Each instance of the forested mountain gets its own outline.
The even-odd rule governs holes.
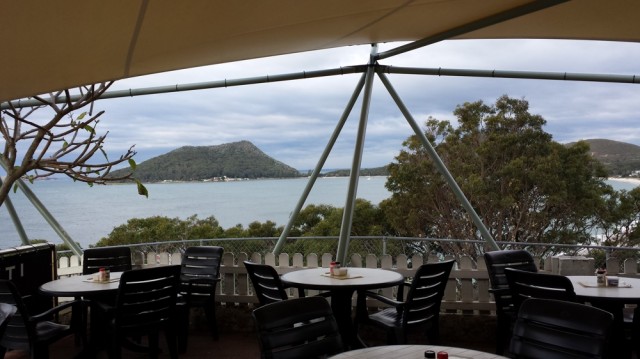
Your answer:
[[[134,177],[143,182],[174,181],[193,181],[214,180],[224,178],[287,178],[300,176],[299,171],[287,165],[268,156],[249,141],[242,141],[212,146],[184,146],[160,156],[152,158],[137,165]],[[130,171],[127,169],[119,171]]]
[[[381,166],[383,167],[369,168],[365,168],[360,170],[360,176],[388,176],[389,172],[387,166]],[[350,175],[350,169],[340,169],[342,170],[337,170],[325,173],[324,176],[327,177],[341,177]]]
[[[589,143],[592,156],[602,162],[611,176],[629,176],[635,171],[640,171],[640,146],[623,142],[604,139],[586,139],[585,142]]]
[[[272,158],[263,152],[248,140],[213,146],[185,146],[138,164],[134,177],[143,182],[174,181],[195,181],[214,180],[224,178],[288,178],[302,176],[298,170]],[[611,176],[629,176],[635,171],[640,170],[640,146],[627,143],[603,139],[588,139],[584,142],[589,143],[592,156],[603,163]],[[359,175],[366,176],[388,176],[387,166],[382,167],[362,169]],[[349,176],[349,169],[326,172],[323,176]],[[125,169],[113,172],[114,175],[130,169]],[[570,142],[567,146],[574,144]]]

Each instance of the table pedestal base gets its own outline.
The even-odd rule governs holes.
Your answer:
[[[331,306],[338,325],[345,349],[348,350],[356,349],[366,347],[356,332],[352,317],[352,297],[355,290],[351,288],[336,288],[331,290]]]

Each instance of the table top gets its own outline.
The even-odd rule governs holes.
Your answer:
[[[581,299],[605,299],[609,301],[619,301],[629,304],[636,303],[640,303],[640,279],[638,278],[619,277],[619,287],[601,287],[595,286],[596,280],[595,274],[592,276],[566,276],[571,280],[577,297]]]
[[[108,282],[95,282],[91,281],[92,275],[82,275],[62,278],[45,283],[39,287],[40,293],[51,296],[76,297],[97,295],[117,291],[119,286],[119,279],[122,273],[123,272],[111,272],[110,277],[112,281]]]
[[[318,289],[322,290],[340,288],[340,287],[362,289],[369,289],[393,286],[404,282],[404,276],[400,273],[389,270],[374,268],[362,268],[348,267],[348,275],[346,279],[328,276],[329,268],[322,268],[304,269],[287,273],[280,278],[285,285],[310,289]]]
[[[331,357],[328,359],[386,359],[390,358],[399,359],[423,359],[425,350],[432,350],[436,352],[447,351],[449,359],[504,359],[505,357],[494,354],[469,349],[452,347],[427,345],[391,345],[383,346],[371,347],[349,351]]]

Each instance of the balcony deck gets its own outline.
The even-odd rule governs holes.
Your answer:
[[[181,359],[192,359],[207,357],[226,359],[237,359],[260,358],[260,352],[259,345],[250,315],[250,308],[230,310],[221,306],[217,312],[220,335],[219,340],[213,340],[205,322],[205,318],[192,318],[193,324],[190,330],[188,348],[187,352],[179,355]],[[441,319],[441,344],[469,348],[493,353],[495,349],[495,343],[493,339],[495,320],[494,316],[468,316],[443,313]],[[75,346],[73,337],[68,337],[50,347],[50,359],[67,359],[73,357],[73,353],[78,353],[80,348]],[[363,339],[368,345],[384,345],[385,335],[380,331],[364,327],[359,331]],[[122,359],[136,359],[149,357],[144,353],[135,353],[123,349],[122,354]],[[29,359],[28,353],[16,351],[6,353],[5,359]],[[162,350],[159,359],[170,358],[164,341],[162,337],[160,343]],[[410,343],[419,343],[423,340],[422,333],[413,333],[409,340]],[[108,359],[106,351],[100,351],[96,358],[101,359]]]

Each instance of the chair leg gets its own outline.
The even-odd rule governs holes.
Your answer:
[[[4,359],[5,354],[6,354],[7,349],[5,347],[1,347],[0,345],[0,359]]]
[[[427,343],[433,345],[439,345],[440,343],[439,328],[439,322],[440,321],[436,320],[434,322],[430,323],[428,323],[426,329],[426,333]]]
[[[33,359],[48,359],[49,357],[49,351],[48,346],[36,345],[30,350],[30,358]]]
[[[150,333],[149,332],[148,338],[149,344],[148,342],[149,357],[153,359],[157,359],[159,354],[160,349],[159,344],[159,333],[158,331],[154,331]]]
[[[175,329],[173,327],[169,327],[165,329],[165,340],[166,340],[169,351],[170,357],[172,359],[177,359],[178,357],[178,340]]]
[[[632,321],[631,338],[632,343],[633,341],[633,346],[632,350],[635,351],[636,358],[640,358],[640,305],[634,309],[634,312]]]
[[[219,340],[218,332],[216,316],[215,309],[215,301],[213,300],[209,300],[205,302],[204,310],[205,308],[205,313],[212,335],[215,340]]]
[[[120,338],[120,336],[116,333],[112,332],[109,336],[106,350],[109,359],[120,359],[122,355],[121,350],[121,344],[120,346],[121,339],[123,340],[126,338]]]
[[[387,330],[387,344],[390,345],[394,345],[405,344],[406,342],[405,331],[404,331],[399,328],[392,328]]]
[[[499,315],[497,318],[496,339],[495,337],[496,343],[496,355],[503,355],[507,346],[509,345],[510,337],[510,328],[511,322],[506,318],[501,318]]]
[[[180,329],[177,335],[178,349],[179,353],[185,353],[187,349],[189,331],[190,315],[190,310],[188,306],[184,305],[178,307],[178,326]]]

